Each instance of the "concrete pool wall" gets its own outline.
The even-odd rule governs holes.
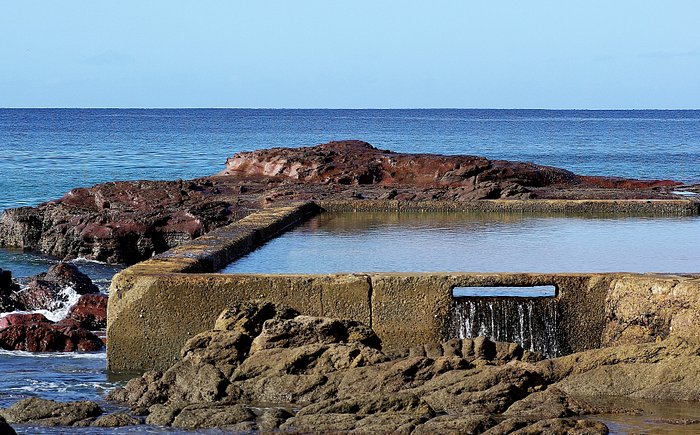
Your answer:
[[[234,302],[256,299],[284,303],[308,315],[355,319],[371,325],[383,341],[385,347],[396,349],[441,342],[454,337],[452,288],[458,286],[513,286],[554,285],[557,289],[556,303],[561,316],[557,328],[566,347],[573,352],[619,343],[649,341],[671,335],[700,336],[700,275],[621,274],[429,273],[364,273],[317,275],[223,274],[213,273],[268,240],[321,211],[460,211],[610,213],[658,215],[697,215],[700,204],[690,200],[640,201],[487,200],[470,203],[363,201],[305,203],[263,210],[120,272],[113,278],[108,307],[107,349],[108,369],[115,371],[138,371],[167,368],[175,361],[184,342],[198,333],[211,329],[218,313]]]

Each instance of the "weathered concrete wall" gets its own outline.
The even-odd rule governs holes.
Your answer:
[[[560,325],[562,336],[567,348],[576,351],[600,347],[605,321],[605,298],[613,276],[606,274],[561,274],[479,273],[434,273],[402,274],[370,274],[372,289],[372,325],[387,347],[407,347],[414,344],[406,341],[415,340],[417,344],[433,343],[453,338],[454,330],[450,311],[452,307],[451,289],[460,286],[521,286],[554,285],[557,289],[558,308],[562,315]]]
[[[437,212],[489,212],[512,213],[553,213],[576,214],[620,214],[661,216],[666,215],[700,215],[700,201],[684,199],[670,200],[561,200],[554,199],[550,200],[505,200],[499,199],[458,202],[454,201],[405,201],[389,200],[317,201],[318,205],[328,212],[349,212],[414,211]]]
[[[111,370],[122,371],[138,371],[154,368],[167,368],[174,362],[183,343],[196,334],[211,328],[220,312],[234,302],[257,299],[286,304],[308,315],[350,318],[370,324],[369,285],[366,277],[350,275],[308,276],[193,274],[175,274],[130,276],[121,274],[114,281],[108,309],[108,365]]]
[[[557,302],[561,317],[562,336],[571,350],[576,351],[617,343],[649,341],[671,335],[700,338],[700,276],[683,276],[616,274],[423,273],[377,273],[322,275],[240,275],[212,273],[271,238],[319,211],[313,202],[262,211],[123,271],[113,279],[108,308],[108,368],[117,371],[138,371],[171,366],[185,340],[198,333],[210,329],[219,312],[235,301],[262,299],[286,304],[306,314],[355,319],[370,324],[388,347],[406,347],[437,342],[452,338],[451,313],[453,302],[451,291],[454,286],[523,286],[553,284],[558,288]],[[454,209],[448,202],[443,208],[423,206],[406,208],[399,202],[381,202],[375,206],[358,208],[364,211],[391,210],[432,210],[465,211],[465,203]],[[694,212],[686,200],[658,206],[657,214]],[[649,212],[661,202],[636,202],[628,208],[636,213]],[[514,201],[490,201],[496,211],[512,211]],[[327,209],[349,211],[340,203],[323,203]],[[585,201],[573,209],[591,208],[590,201]],[[606,211],[615,211],[616,205],[598,205]],[[548,211],[528,208],[520,211]]]

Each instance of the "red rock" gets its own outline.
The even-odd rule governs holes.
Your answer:
[[[89,330],[97,330],[106,328],[107,314],[107,303],[108,299],[107,295],[101,294],[92,294],[90,295],[83,295],[79,300],[69,311],[67,319],[75,320],[82,327]]]
[[[103,344],[99,337],[87,330],[80,328],[77,322],[73,321],[54,323],[47,320],[42,314],[12,314],[2,319],[7,326],[0,329],[0,348],[8,350],[19,350],[33,352],[42,352],[63,351],[67,352],[78,351],[96,351],[101,349]]]
[[[57,285],[62,288],[70,286],[79,294],[89,294],[98,293],[99,289],[88,276],[83,273],[73,264],[64,262],[59,262],[49,268],[43,279],[44,280]]]
[[[679,183],[668,181],[649,181],[580,176],[562,169],[528,163],[490,160],[483,157],[396,153],[375,148],[362,141],[341,141],[303,148],[278,148],[237,154],[228,160],[226,170],[218,175],[189,181],[137,181],[104,183],[88,188],[74,189],[62,198],[34,207],[7,209],[0,217],[0,245],[36,250],[60,258],[80,256],[111,263],[135,263],[239,219],[258,209],[286,202],[324,199],[363,200],[392,199],[404,201],[442,200],[447,201],[469,201],[485,199],[624,199],[675,198],[668,190]]]
[[[26,326],[41,323],[51,323],[44,315],[37,313],[17,313],[13,314],[9,314],[1,318],[0,319],[0,330],[7,328],[11,326]]]
[[[28,283],[26,288],[18,294],[18,298],[26,310],[54,309],[57,302],[67,302],[67,296],[60,292],[69,286],[79,294],[93,294],[99,292],[99,288],[93,284],[90,278],[78,270],[76,266],[70,263],[60,262],[50,267],[46,273],[42,273],[36,276]]]

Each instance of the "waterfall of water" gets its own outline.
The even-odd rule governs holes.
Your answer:
[[[568,353],[561,337],[558,323],[559,315],[557,302],[555,298],[455,298],[453,305],[453,322],[456,337],[463,338],[472,338],[483,335],[489,337],[493,340],[519,343],[524,349],[541,353],[547,357],[556,357]]]

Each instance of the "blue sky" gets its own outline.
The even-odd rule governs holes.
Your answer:
[[[318,1],[0,1],[0,107],[228,107],[369,108],[452,107],[469,108],[700,108],[700,2],[694,1],[458,1],[364,1],[342,2]]]

